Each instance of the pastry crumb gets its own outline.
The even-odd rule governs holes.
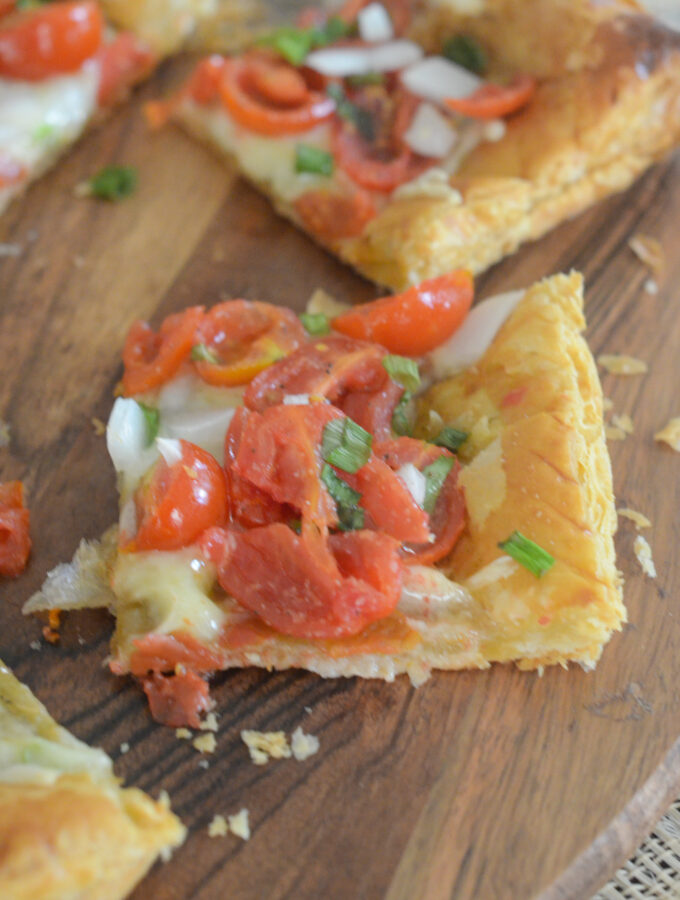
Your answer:
[[[303,761],[314,755],[318,752],[320,745],[319,738],[313,735],[305,733],[299,725],[292,734],[291,739],[291,749],[293,757],[298,761]]]
[[[238,813],[228,816],[228,825],[231,833],[245,841],[249,841],[251,834],[249,820],[249,812],[247,808],[242,808]]]
[[[665,264],[665,255],[662,247],[659,241],[655,237],[639,233],[629,239],[628,243],[630,248],[637,257],[657,275],[662,272]]]
[[[617,510],[619,516],[631,520],[635,525],[637,529],[647,528],[651,527],[651,521],[643,514],[631,508],[621,508]]]
[[[639,535],[635,539],[633,547],[636,557],[644,573],[651,578],[656,578],[657,573],[653,559],[650,545],[643,536]]]
[[[652,278],[650,278],[645,281],[644,286],[644,291],[651,295],[657,295],[659,292],[659,286],[657,282]]]
[[[613,401],[607,397],[603,397],[602,406],[604,412],[610,411],[613,407]]]
[[[311,314],[323,314],[331,318],[346,312],[350,307],[350,305],[337,300],[331,295],[321,288],[317,288],[313,293],[306,304],[306,311]]]
[[[214,753],[217,744],[214,733],[208,732],[195,738],[192,743],[195,749],[202,753]]]
[[[598,364],[611,374],[620,375],[634,375],[647,373],[648,369],[647,364],[643,361],[633,357],[621,354],[603,354],[597,357]]]
[[[210,712],[206,717],[205,720],[201,722],[199,726],[200,730],[205,731],[218,732],[218,726],[217,719],[215,713]]]
[[[191,739],[193,735],[191,731],[185,727],[181,727],[176,729],[175,734],[178,739]]]
[[[122,742],[119,749],[121,754],[125,754],[130,751],[130,746],[128,742]]]
[[[102,436],[106,434],[107,426],[102,420],[97,417],[92,417],[91,422],[96,436]]]
[[[208,834],[210,838],[223,837],[227,835],[229,831],[229,826],[224,816],[216,813],[208,827]]]
[[[31,641],[29,645],[30,649],[34,650],[35,651],[39,651],[42,649],[42,645],[40,641],[41,640],[35,640]]]
[[[611,424],[615,427],[621,430],[627,434],[634,434],[634,424],[630,416],[626,414],[615,414],[612,415]]]
[[[680,452],[680,417],[673,418],[659,431],[655,433],[653,440],[666,443],[675,451]]]
[[[169,794],[165,789],[161,789],[159,793],[158,799],[158,803],[166,809],[170,809],[171,804]]]
[[[271,759],[291,758],[291,750],[284,731],[273,732],[260,732],[252,730],[241,730],[241,737],[248,748],[251,759],[256,765],[265,765]]]
[[[23,251],[23,247],[16,243],[0,243],[0,257],[18,257]]]
[[[605,424],[604,428],[607,441],[621,441],[625,440],[626,436],[626,432],[619,428],[611,425]]]
[[[209,760],[205,759],[201,759],[198,763],[198,767],[204,769],[208,769],[210,765],[210,764]]]

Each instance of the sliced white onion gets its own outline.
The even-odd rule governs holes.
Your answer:
[[[119,529],[121,537],[125,540],[130,540],[137,534],[137,511],[135,501],[131,496],[123,505],[120,511],[119,520]]]
[[[467,97],[484,84],[482,80],[466,69],[442,57],[433,56],[421,60],[408,68],[401,76],[402,82],[407,89],[417,96],[436,102],[441,102],[447,99],[456,99]]]
[[[310,405],[310,394],[290,394],[284,396],[283,401],[283,405]]]
[[[435,106],[428,102],[424,102],[419,105],[408,129],[404,135],[404,141],[417,153],[427,157],[442,159],[450,153],[458,139],[457,131],[452,127],[449,119],[442,115]]]
[[[499,330],[525,294],[525,290],[517,290],[492,297],[473,307],[463,324],[447,342],[430,353],[429,357],[432,367],[432,375],[437,380],[454,374],[477,362],[484,354]]]
[[[343,77],[381,72],[397,71],[413,64],[423,58],[423,50],[416,44],[407,40],[398,40],[366,47],[330,47],[314,51],[306,57],[305,65],[328,77]]]
[[[396,472],[397,476],[403,483],[417,504],[423,508],[426,492],[426,478],[420,470],[412,463],[406,463]]]
[[[460,585],[450,580],[439,570],[431,566],[412,565],[404,567],[402,591],[398,606],[399,611],[408,616],[426,617],[431,621],[450,613],[455,609],[468,606],[471,602],[470,594]]]
[[[182,448],[180,440],[169,438],[158,437],[156,440],[156,447],[168,466],[172,466],[181,461],[182,457]]]
[[[362,40],[371,43],[385,42],[394,39],[394,31],[391,18],[383,4],[376,2],[372,2],[359,12],[358,19],[359,34]]]
[[[148,430],[147,421],[139,404],[134,399],[118,397],[115,402],[108,421],[106,434],[108,451],[117,472],[124,473],[126,480],[136,480],[145,472],[155,459],[157,455],[155,448],[148,445]]]
[[[219,461],[223,461],[225,435],[235,412],[235,408],[203,408],[205,409],[179,410],[166,413],[161,420],[161,433],[164,438],[182,439],[197,445],[211,454]]]

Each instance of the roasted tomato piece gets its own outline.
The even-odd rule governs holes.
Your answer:
[[[202,319],[196,333],[197,348],[202,358],[196,359],[194,364],[197,372],[204,381],[217,386],[241,385],[250,382],[253,377],[276,361],[287,355],[306,342],[306,334],[298,318],[291,310],[265,303],[242,300],[230,300],[219,304],[208,311]]]
[[[446,341],[464,321],[473,300],[474,284],[471,274],[465,270],[457,270],[451,273],[424,281],[400,294],[386,297],[355,307],[332,321],[333,328],[345,335],[359,340],[376,341],[393,353],[412,356],[419,356],[433,349]]]
[[[343,191],[316,189],[301,194],[294,202],[294,207],[305,228],[321,242],[327,243],[359,236],[366,226],[377,214],[376,207],[370,194],[364,190]]]
[[[314,76],[306,70],[299,70],[279,59],[268,59],[263,53],[224,60],[219,83],[221,101],[237,123],[254,132],[270,136],[304,133],[333,116],[336,102],[305,80]]]
[[[455,545],[462,532],[465,522],[465,501],[463,492],[458,482],[460,464],[456,460],[444,482],[429,520],[430,531],[434,536],[434,542],[422,545],[410,544],[402,549],[405,561],[412,564],[431,565],[448,555]],[[374,448],[375,454],[383,460],[395,471],[409,462],[421,471],[442,456],[453,456],[448,450],[413,438],[403,437],[381,443]]]
[[[30,514],[24,505],[24,492],[22,482],[18,481],[0,483],[0,575],[11,577],[17,577],[25,568],[32,546],[29,532],[30,524]]]
[[[147,45],[134,35],[128,32],[122,32],[109,42],[103,45],[98,55],[100,67],[100,80],[98,92],[98,102],[100,106],[111,106],[123,99],[129,90],[133,86],[150,72],[156,60],[155,56]]]
[[[193,671],[185,670],[171,675],[154,673],[142,679],[143,688],[147,696],[152,717],[159,723],[172,727],[187,726],[193,728],[200,728],[200,713],[208,711],[211,707],[208,684]]]
[[[201,641],[189,634],[179,632],[172,634],[152,633],[133,641],[134,649],[130,655],[129,670],[132,675],[143,676],[150,672],[173,672],[183,667],[198,673],[206,673],[219,668],[221,663],[220,656],[205,646]],[[123,674],[128,670],[113,660],[110,667],[115,674]]]
[[[173,550],[192,544],[205,529],[225,522],[227,493],[224,472],[212,455],[197,446],[183,440],[176,442],[181,451],[181,457],[171,465],[163,458],[159,459],[142,481],[135,495],[137,518],[137,533],[132,537],[122,535],[122,549],[129,551],[160,550]]]
[[[206,554],[217,564],[219,581],[225,590],[277,631],[299,638],[326,639],[357,634],[369,624],[390,614],[399,600],[401,566],[397,542],[385,535],[371,533],[369,549],[362,544],[360,552],[352,553],[350,543],[341,545],[342,566],[336,561],[326,539],[310,527],[300,537],[284,524],[276,524],[240,533],[233,533],[211,528],[202,541]]]
[[[124,372],[123,377],[123,386],[125,394],[129,396],[147,391],[160,386],[174,376],[184,361],[189,358],[192,349],[196,343],[197,328],[204,316],[204,306],[189,307],[184,312],[171,315],[164,320],[158,333],[154,332],[148,323],[140,320],[133,323],[128,333],[123,351]]]
[[[250,412],[242,427],[238,451],[232,468],[235,473],[260,489],[280,504],[289,504],[301,512],[303,517],[321,527],[334,524],[337,520],[335,504],[319,477],[323,463],[320,454],[323,431],[327,424],[334,419],[341,418],[341,413],[328,404],[319,403],[311,405],[282,405],[268,408],[262,413]]]
[[[326,398],[377,438],[390,437],[389,427],[393,411],[404,390],[390,379],[382,363],[386,351],[376,345],[356,341],[337,335],[330,335],[304,346],[257,376],[245,391],[244,402],[249,408],[260,411],[271,405],[282,403],[286,394],[307,394]]]
[[[94,0],[78,0],[78,2],[62,2],[49,4],[9,14],[0,20],[0,77],[33,81],[43,80],[56,75],[74,72],[88,59],[96,54],[102,42],[104,23],[100,8]]]
[[[536,89],[536,81],[528,75],[517,75],[513,81],[506,85],[487,83],[483,85],[470,95],[466,97],[446,100],[446,105],[454,111],[468,117],[480,119],[494,119],[510,115],[522,109],[532,98]]]

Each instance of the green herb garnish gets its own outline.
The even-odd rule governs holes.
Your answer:
[[[313,336],[324,336],[330,332],[330,321],[328,316],[323,313],[314,314],[312,313],[302,313],[299,317],[306,331]]]
[[[295,167],[295,171],[299,173],[309,173],[329,176],[333,174],[334,168],[334,159],[332,154],[318,147],[305,144],[298,144],[296,148]]]
[[[400,399],[393,412],[391,423],[392,430],[399,436],[411,436],[413,431],[413,424],[410,412],[409,406],[412,396],[410,392],[406,390]]]
[[[212,364],[219,364],[220,360],[217,354],[209,347],[205,344],[197,344],[192,347],[190,357],[192,361],[199,362],[206,362]]]
[[[336,504],[339,528],[343,530],[355,530],[364,527],[365,511],[358,506],[361,495],[335,473],[331,466],[326,463],[322,468],[321,479],[325,485]]]
[[[534,542],[527,538],[518,531],[514,531],[508,539],[498,544],[499,548],[539,578],[547,572],[555,563],[555,558]]]
[[[423,474],[426,479],[425,497],[423,507],[430,515],[433,512],[438,498],[444,483],[455,462],[454,458],[447,456],[441,456],[431,464],[423,469]]]
[[[133,193],[137,185],[137,174],[134,168],[127,166],[107,166],[88,181],[89,193],[101,199],[112,201],[119,200]]]
[[[466,440],[470,436],[465,432],[457,429],[451,426],[444,426],[435,439],[431,442],[438,446],[444,447],[455,453]]]
[[[327,94],[336,102],[336,111],[339,117],[351,123],[357,130],[361,137],[370,142],[375,139],[375,124],[372,115],[366,110],[348,99],[342,85],[332,84],[327,87]]]
[[[324,26],[306,29],[283,26],[264,36],[260,39],[259,44],[274,48],[287,62],[299,67],[313,49],[327,45],[347,36],[354,31],[354,26],[348,24],[338,17],[331,17]]]
[[[420,386],[420,376],[418,366],[415,360],[406,357],[395,355],[386,355],[381,362],[383,366],[391,378],[410,392],[414,392]]]
[[[486,53],[476,39],[464,34],[460,34],[448,39],[443,45],[443,55],[451,61],[478,75],[483,74],[487,66]]]
[[[150,446],[155,440],[159,432],[160,418],[160,413],[158,409],[147,405],[140,401],[136,401],[142,412],[145,420],[147,437],[146,446]]]
[[[322,439],[322,456],[324,461],[346,472],[354,473],[367,463],[371,453],[372,439],[371,434],[348,417],[331,420],[324,428]]]

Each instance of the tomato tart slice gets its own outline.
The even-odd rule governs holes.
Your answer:
[[[386,0],[372,3],[350,0],[334,12],[307,10],[296,26],[276,29],[239,56],[214,56],[202,61],[179,96],[151,108],[156,122],[168,115],[237,164],[239,170],[270,197],[277,209],[338,256],[375,281],[397,290],[462,266],[476,273],[607,195],[623,189],[678,142],[680,129],[680,36],[649,16],[632,0],[557,2],[553,0],[500,0],[463,4],[449,0]]]
[[[317,296],[303,316],[265,303],[233,300],[169,315],[156,330],[143,321],[132,325],[123,351],[124,377],[107,426],[107,445],[119,478],[120,523],[98,544],[83,543],[70,567],[55,570],[24,610],[109,605],[117,619],[110,664],[114,672],[140,678],[155,718],[169,725],[198,725],[200,713],[210,708],[207,679],[214,670],[232,667],[303,668],[326,677],[357,676],[387,679],[405,672],[418,685],[435,669],[459,669],[513,661],[525,669],[573,661],[592,668],[609,636],[625,619],[612,537],[616,523],[598,377],[584,339],[581,276],[555,276],[529,289],[487,300],[470,309],[473,287],[469,272],[457,271],[357,308],[326,306]]]

